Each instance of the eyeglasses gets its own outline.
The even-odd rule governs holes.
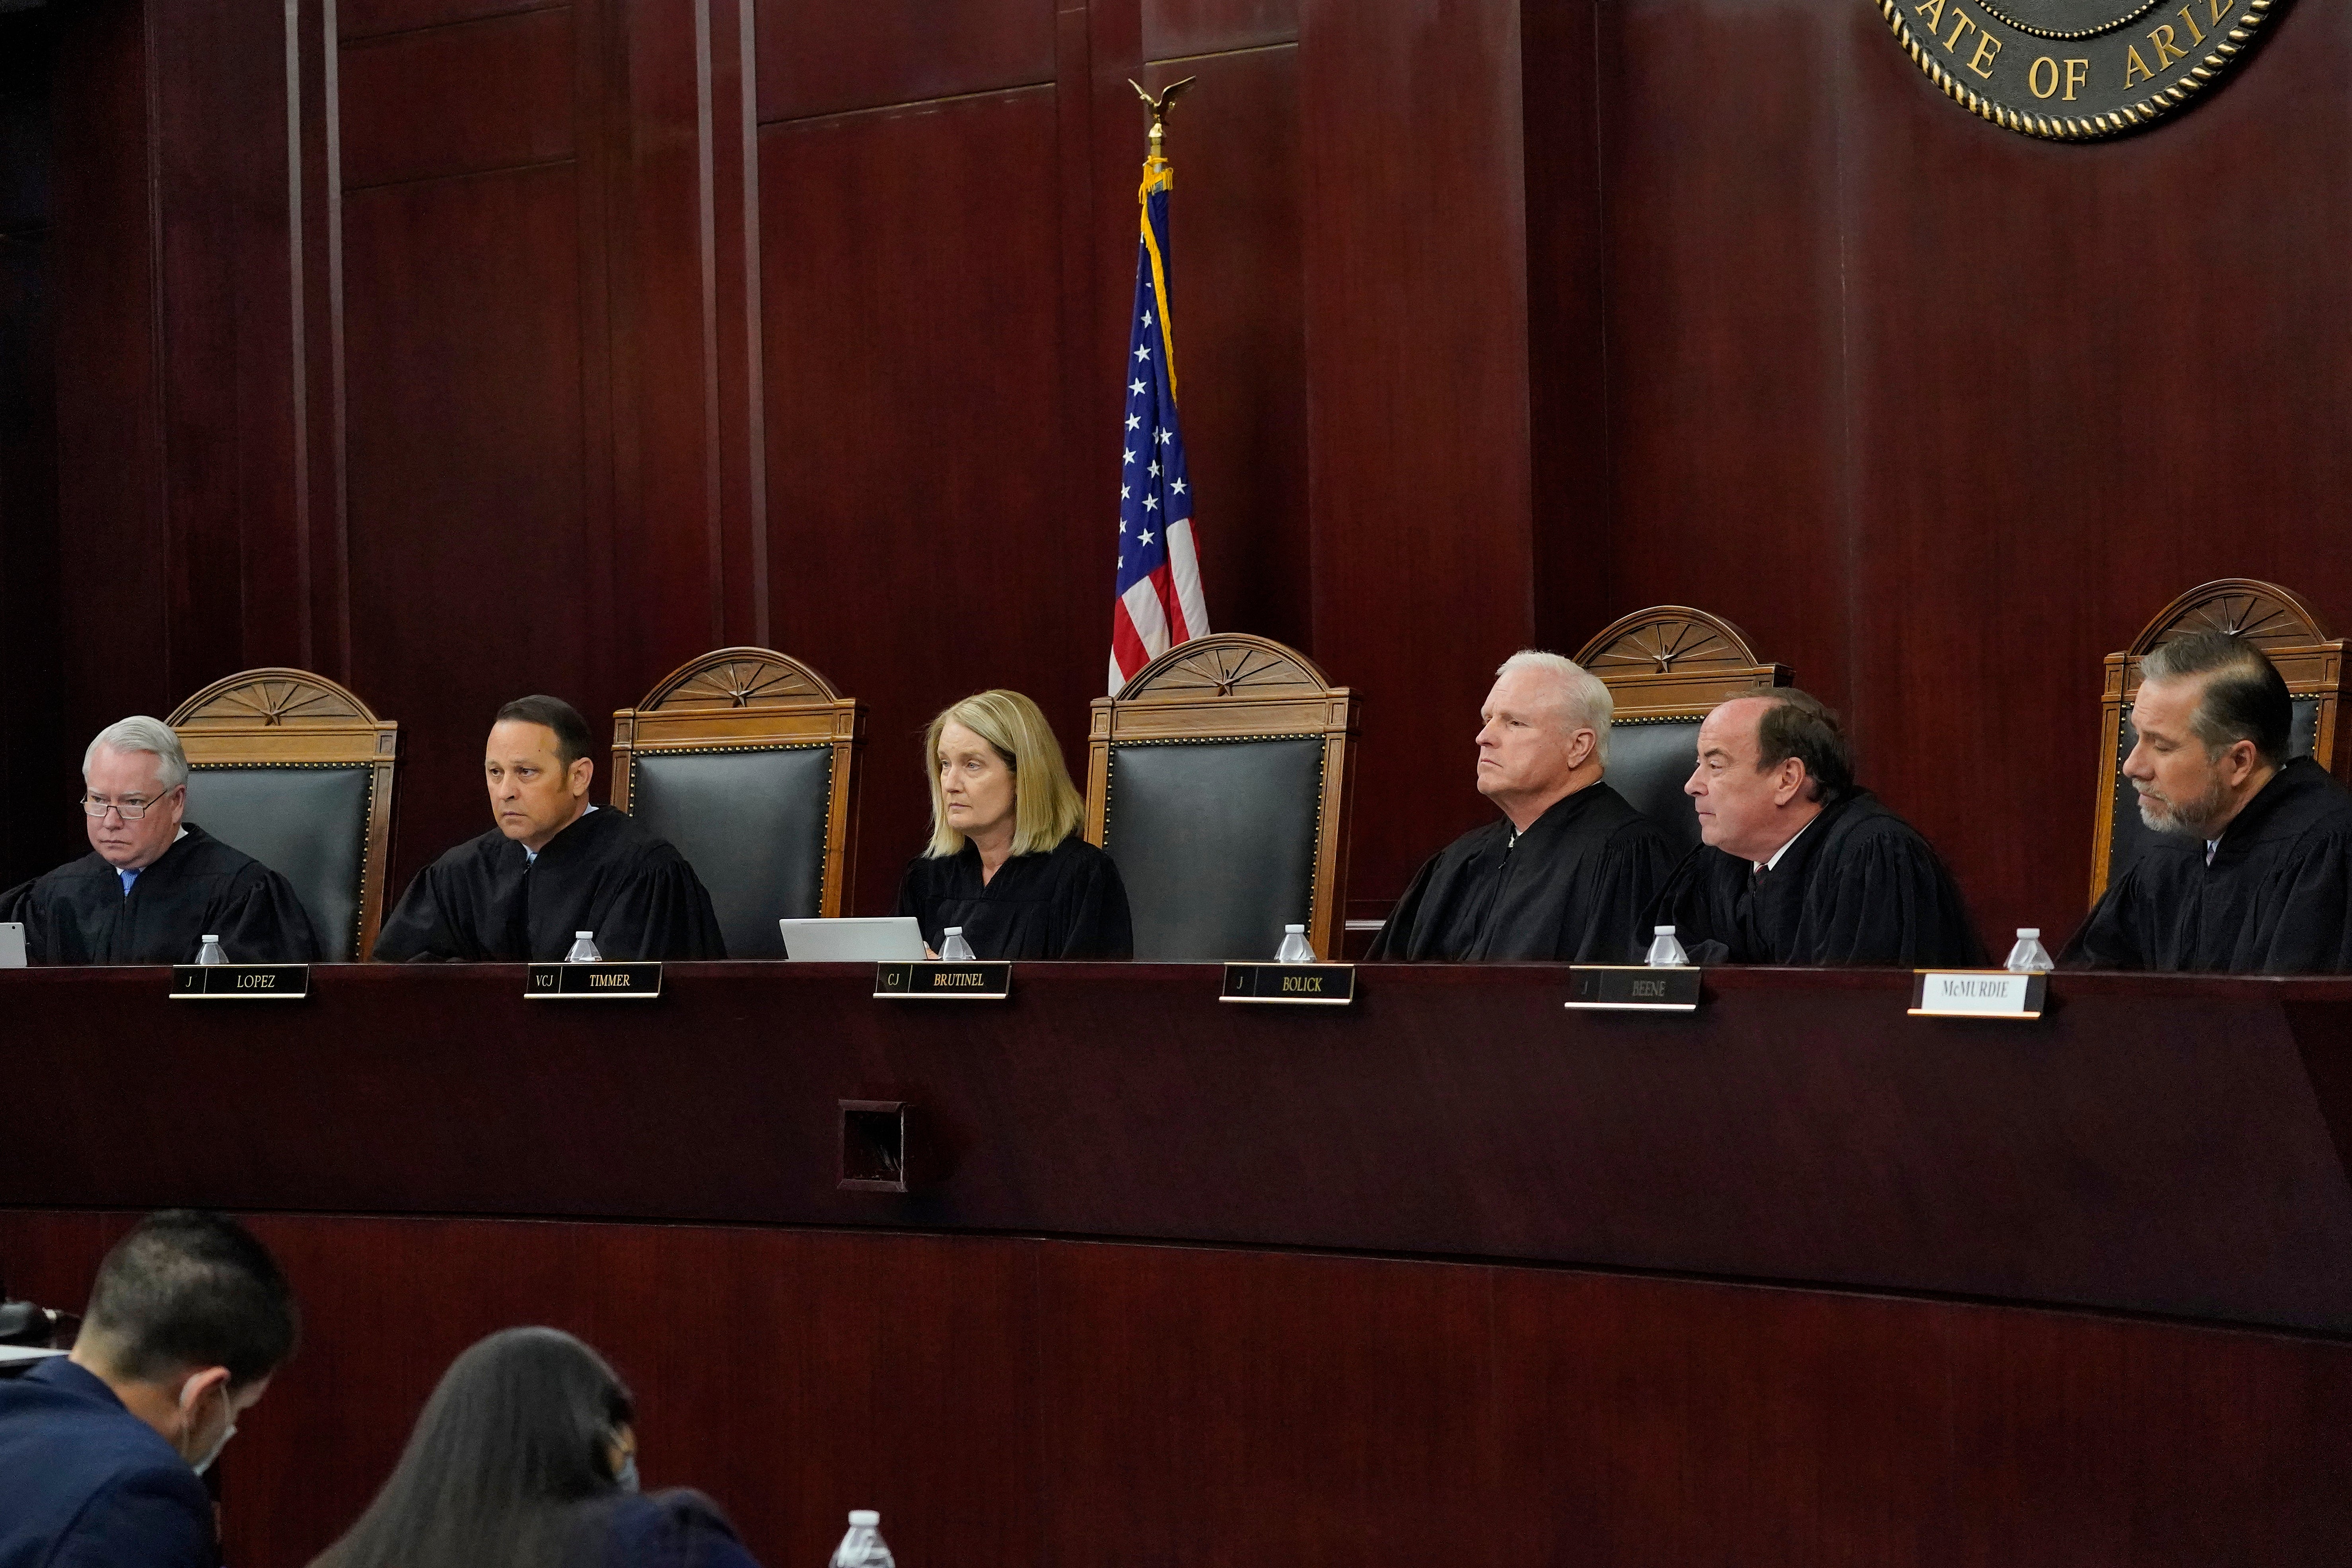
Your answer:
[[[147,812],[167,799],[171,791],[163,795],[145,799],[134,797],[115,801],[91,795],[85,795],[79,801],[85,815],[93,818],[103,818],[110,810],[116,812],[123,821],[129,822],[141,820]]]

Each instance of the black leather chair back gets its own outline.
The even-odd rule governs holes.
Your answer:
[[[327,962],[344,963],[355,960],[373,768],[358,763],[318,765],[205,765],[191,769],[185,820],[289,879],[309,915]]]
[[[2110,886],[2133,862],[2144,847],[2156,837],[2142,822],[2133,782],[2122,773],[2122,764],[2137,742],[2137,732],[2126,707],[2116,760],[2116,776],[2108,876]],[[2313,756],[2316,742],[2319,703],[2316,698],[2294,699],[2289,752],[2295,757]]]
[[[1262,740],[1114,743],[1109,749],[1104,847],[1121,870],[1133,921],[1136,960],[1147,962],[1213,962],[1273,958],[1286,924],[1309,921],[1327,742],[1319,735]]]
[[[1701,721],[1696,717],[1654,720],[1619,720],[1612,722],[1606,783],[1637,809],[1659,824],[1673,840],[1678,857],[1701,842],[1694,805],[1683,790],[1695,767],[1696,737]]]
[[[815,918],[820,911],[833,754],[829,744],[706,752],[640,752],[634,759],[629,813],[642,826],[672,844],[693,868],[710,895],[730,959],[782,959],[786,955],[777,924],[778,920]]]

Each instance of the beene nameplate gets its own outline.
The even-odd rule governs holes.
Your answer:
[[[874,995],[878,999],[931,999],[1003,1000],[1009,995],[1012,964],[1008,962],[915,962],[878,963],[877,969]]]
[[[526,1000],[621,999],[657,999],[661,992],[663,963],[534,963],[528,965]]]
[[[1916,972],[1915,988],[1908,1016],[2038,1019],[2043,1013],[2047,996],[2047,973],[2024,973],[2004,971]]]
[[[310,994],[310,964],[186,964],[173,966],[171,1000],[302,1000]]]
[[[1220,1002],[1344,1005],[1352,1002],[1356,965],[1345,963],[1286,964],[1272,963],[1229,963],[1224,965]]]
[[[1571,966],[1571,997],[1563,1005],[1571,1010],[1695,1011],[1701,1000],[1701,966],[1656,967],[1646,965],[1608,966]]]

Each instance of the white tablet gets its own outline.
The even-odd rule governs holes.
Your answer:
[[[27,963],[25,925],[21,922],[0,922],[0,968],[26,967]]]
[[[788,962],[920,962],[926,955],[919,922],[914,917],[893,916],[823,919],[782,919],[779,923]]]

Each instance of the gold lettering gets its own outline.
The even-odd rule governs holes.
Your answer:
[[[1943,40],[1946,48],[1957,55],[1959,37],[1968,30],[1977,30],[1977,25],[1955,5],[1954,10],[1955,26],[1949,38]]]
[[[2064,101],[2074,101],[2077,89],[2087,81],[2090,60],[2086,58],[2069,58],[2064,60],[2065,75]]]
[[[2059,69],[2055,60],[2051,57],[2044,56],[2037,58],[2029,68],[2028,86],[2035,97],[2046,100],[2053,96],[2058,89],[2060,79]],[[2046,67],[2048,86],[2042,86]]]
[[[2171,60],[2187,58],[2186,53],[2174,45],[2175,30],[2167,24],[2155,28],[2148,35],[2157,50],[2157,70],[2161,71],[2167,68]]]
[[[2140,78],[2152,79],[2153,75],[2138,55],[2135,46],[2127,46],[2126,50],[2127,60],[2123,85],[2126,89],[2129,89],[2135,79],[2135,73]]]
[[[1926,0],[1917,5],[1914,9],[1927,18],[1928,29],[1932,36],[1939,32],[1945,0]]]
[[[1988,68],[2002,46],[2000,38],[1979,30],[1979,43],[1968,63],[1968,68],[1984,79],[1991,79],[1991,70]]]
[[[1286,992],[1307,994],[1319,994],[1322,989],[1322,976],[1285,976],[1282,980],[1282,989]]]
[[[2234,6],[2234,0],[2209,0],[2210,5],[2209,23],[2218,26],[2223,16]]]
[[[625,973],[592,973],[587,977],[588,984],[593,988],[630,988],[631,976]]]
[[[2204,41],[2204,35],[2194,20],[2190,6],[2185,5],[2178,11],[2192,34],[2192,43],[2200,45]]]
[[[250,989],[274,989],[275,974],[264,973],[255,974],[249,973],[238,975],[237,980],[238,988]]]

